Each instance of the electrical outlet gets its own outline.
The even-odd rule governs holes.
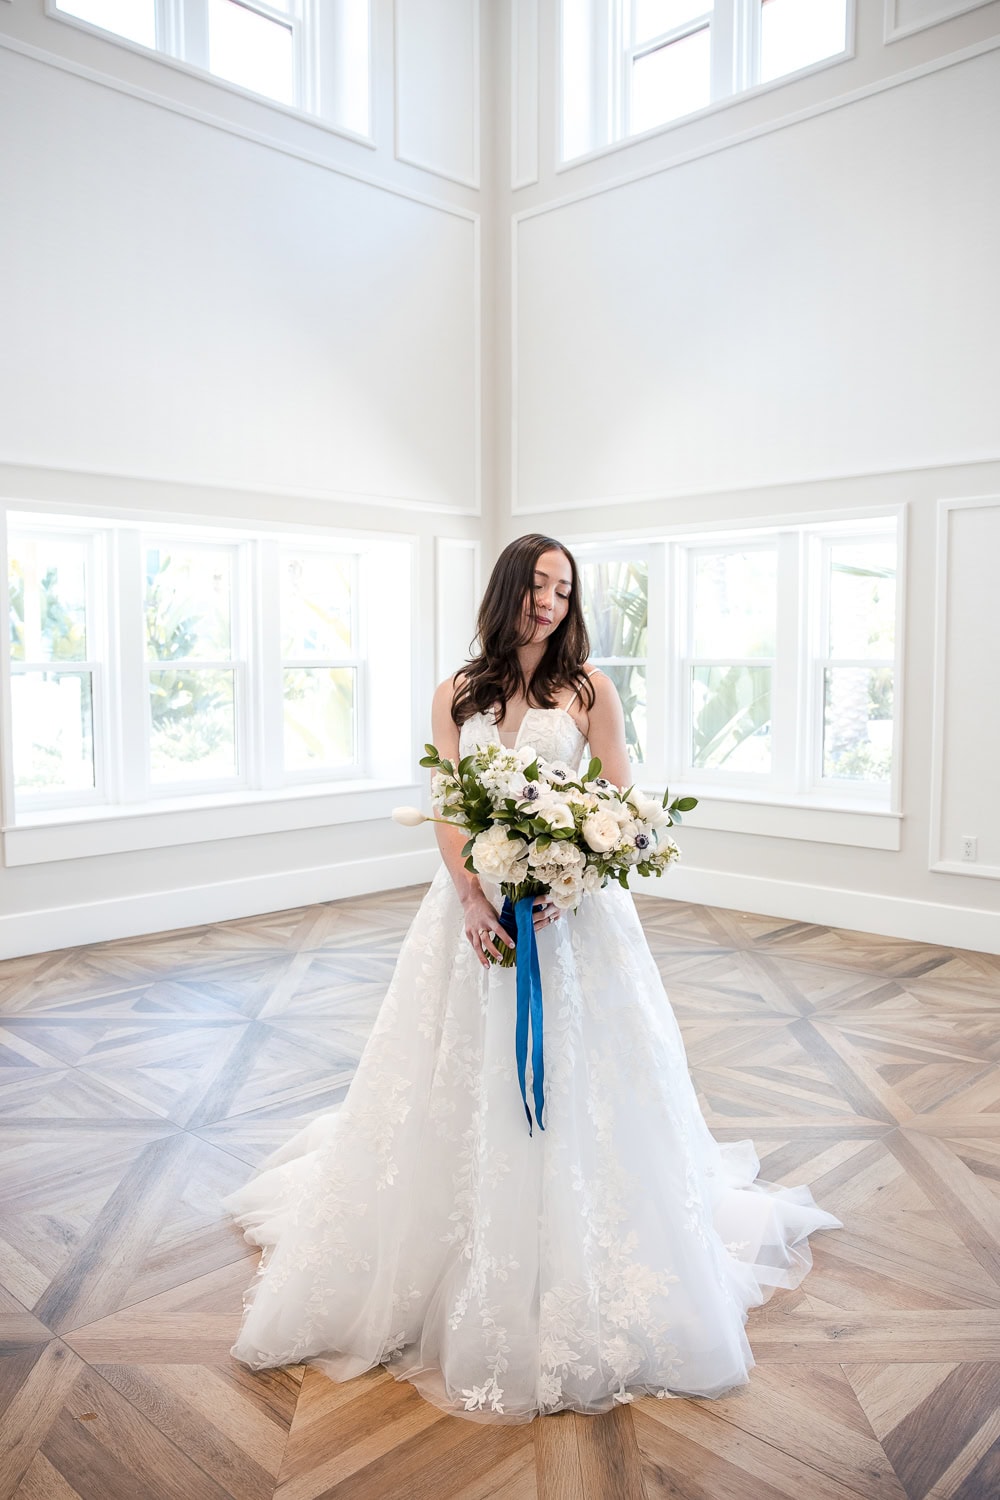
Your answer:
[[[966,836],[961,839],[961,857],[964,862],[975,862],[977,859],[977,838],[973,836]]]

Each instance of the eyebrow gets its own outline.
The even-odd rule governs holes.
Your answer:
[[[535,575],[545,578],[549,577],[548,573],[544,570],[535,567],[534,571]],[[557,581],[571,586],[572,579],[568,577],[560,577]]]

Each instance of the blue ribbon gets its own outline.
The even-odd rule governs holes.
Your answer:
[[[544,1097],[543,1018],[541,980],[533,915],[535,895],[521,897],[512,907],[509,896],[505,898],[499,921],[507,931],[516,930],[515,962],[517,1003],[516,1010],[515,1047],[519,1083],[529,1128],[532,1135],[532,1114],[527,1102],[526,1074],[529,1028],[530,1026],[535,1118],[541,1130],[545,1128],[542,1118]]]

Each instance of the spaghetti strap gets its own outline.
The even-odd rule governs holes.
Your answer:
[[[564,707],[565,710],[568,710],[579,695],[580,688],[578,687],[571,698]],[[600,669],[596,668],[589,672],[584,675],[588,678]]]

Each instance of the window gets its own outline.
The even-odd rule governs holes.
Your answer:
[[[131,44],[149,49],[269,100],[322,118],[334,128],[369,137],[369,0],[47,0],[50,15],[84,22]]]
[[[10,713],[4,712],[17,815],[29,817],[57,809],[152,806],[165,801],[318,786],[357,786],[371,780],[411,779],[409,740],[382,732],[386,723],[408,718],[398,701],[399,686],[408,682],[408,663],[399,656],[400,629],[406,638],[412,546],[392,538],[298,537],[116,522],[77,521],[10,515],[8,529]],[[395,608],[376,611],[371,578]],[[377,737],[369,727],[373,712],[379,714]]]
[[[654,782],[678,780],[702,792],[833,806],[892,807],[896,734],[897,523],[894,515],[861,521],[764,528],[743,534],[672,537],[630,548],[582,542],[574,548],[581,571],[585,612],[592,639],[592,654],[616,679],[624,700],[636,704],[629,736],[630,754]]]
[[[98,614],[94,551],[91,537],[68,532],[57,536],[27,529],[11,537],[8,559],[12,745],[13,776],[17,793],[59,804],[94,801],[103,791],[102,769],[96,753],[96,717],[103,711],[104,663]]]
[[[561,160],[568,161],[615,142],[658,128],[721,101],[843,54],[847,46],[848,0],[563,0],[561,12],[562,139]]]
[[[626,559],[581,560],[579,569],[583,608],[591,640],[590,660],[614,681],[624,709],[626,738],[630,759],[637,764],[644,764],[647,752],[647,669],[646,648],[648,624],[648,564],[633,553]]]

